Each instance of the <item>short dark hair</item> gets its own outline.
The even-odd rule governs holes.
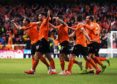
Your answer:
[[[77,17],[77,21],[82,21],[83,19],[82,15],[78,15]]]
[[[45,13],[41,13],[41,15],[47,17],[47,13],[43,12]]]
[[[13,29],[10,29],[10,33],[13,34]]]
[[[30,19],[28,18],[23,18],[29,23],[30,23]]]
[[[90,16],[89,19],[92,21],[94,21],[94,16]]]

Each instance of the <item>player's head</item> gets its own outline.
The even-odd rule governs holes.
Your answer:
[[[42,19],[46,18],[47,17],[47,13],[42,13]]]
[[[42,20],[42,14],[39,14],[38,16],[38,20]]]
[[[24,18],[23,20],[23,24],[26,25],[30,23],[30,20],[28,18]]]
[[[94,16],[90,16],[90,20],[93,21],[95,20]]]
[[[46,13],[42,13],[38,15],[38,19],[41,20],[42,20],[47,17],[47,14]]]
[[[90,22],[94,21],[94,17],[92,16],[86,16],[86,22]]]
[[[77,16],[77,21],[80,22],[83,20],[83,17],[80,15]]]
[[[9,32],[10,35],[13,35],[13,31],[12,28]]]
[[[85,18],[86,22],[90,22],[90,16],[86,16],[86,20]]]
[[[64,18],[66,17],[61,16],[63,15],[58,15],[58,18],[64,21]],[[56,20],[57,25],[58,24],[61,24],[60,21]]]

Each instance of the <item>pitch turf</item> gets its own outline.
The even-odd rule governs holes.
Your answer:
[[[31,65],[31,59],[0,59],[0,84],[116,84],[117,82],[117,58],[113,58],[115,59],[110,59],[111,63],[111,66],[106,68],[105,72],[99,75],[84,74],[80,74],[81,72],[78,66],[76,65],[73,66],[73,74],[69,76],[52,75],[48,75],[47,73],[47,69],[46,69],[45,65],[40,62],[40,63],[37,68],[36,74],[34,75],[28,75],[24,74],[24,70],[30,69]],[[57,70],[59,73],[60,69],[59,62],[57,59],[55,61]]]

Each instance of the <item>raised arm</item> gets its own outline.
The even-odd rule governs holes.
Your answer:
[[[38,21],[34,23],[40,25],[41,23],[41,21]]]
[[[58,17],[54,17],[52,18],[57,20],[62,24],[68,26],[67,23],[66,23],[61,19]]]
[[[74,36],[75,36],[75,31],[73,32],[69,35],[70,38]]]
[[[50,19],[50,10],[48,10],[47,15],[47,19],[46,17],[45,23],[48,23]]]
[[[48,9],[47,16],[49,19],[50,17],[51,11],[49,10]]]
[[[68,26],[69,29],[76,31],[78,29],[74,28]]]
[[[18,29],[22,29],[22,27],[18,25],[13,21],[15,20],[10,21],[12,22],[14,26]]]
[[[52,28],[56,29],[56,26],[50,23],[49,24]]]
[[[45,21],[49,21],[50,20],[50,16],[51,12],[52,11],[48,10],[47,15],[47,20]]]
[[[19,25],[18,25],[13,21],[11,21],[16,28],[22,30],[26,30],[30,28],[31,27],[23,27]]]

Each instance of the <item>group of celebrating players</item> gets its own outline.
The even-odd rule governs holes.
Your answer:
[[[106,65],[103,64],[102,61],[106,61],[110,64],[108,59],[104,58],[105,57],[100,57],[98,53],[99,51],[101,41],[100,40],[100,33],[101,29],[99,25],[94,19],[92,16],[87,16],[85,21],[84,23],[83,19],[81,15],[78,15],[76,25],[73,27],[69,27],[67,23],[58,16],[59,17],[50,17],[52,11],[48,10],[47,14],[45,14],[43,13],[38,15],[39,22],[29,22],[31,21],[27,18],[24,18],[23,21],[23,26],[18,25],[15,21],[12,21],[14,25],[17,29],[21,29],[25,31],[26,35],[28,35],[31,41],[31,46],[32,62],[32,66],[31,70],[28,70],[24,72],[27,74],[34,74],[39,61],[40,60],[46,65],[48,69],[48,73],[52,75],[53,74],[57,74],[55,67],[55,63],[52,57],[51,58],[50,46],[48,40],[48,34],[50,30],[50,28],[52,29],[56,29],[58,33],[58,39],[57,39],[61,48],[59,55],[59,57],[61,69],[60,75],[71,75],[72,73],[72,68],[73,64],[75,64],[79,65],[79,66],[82,71],[82,62],[77,61],[75,58],[77,56],[82,55],[86,62],[85,68],[88,73],[92,72],[96,74],[100,74],[100,72],[102,72],[106,69]],[[74,50],[70,51],[70,41],[74,36],[76,37],[74,43],[73,49]],[[53,19],[55,21],[56,21],[57,24],[55,25],[49,22]],[[65,69],[65,61],[69,62],[68,63],[68,66],[66,70]],[[69,36],[68,31],[69,29],[73,31]],[[47,62],[46,58],[48,59],[49,63]],[[98,66],[99,64],[101,67],[101,68]]]

